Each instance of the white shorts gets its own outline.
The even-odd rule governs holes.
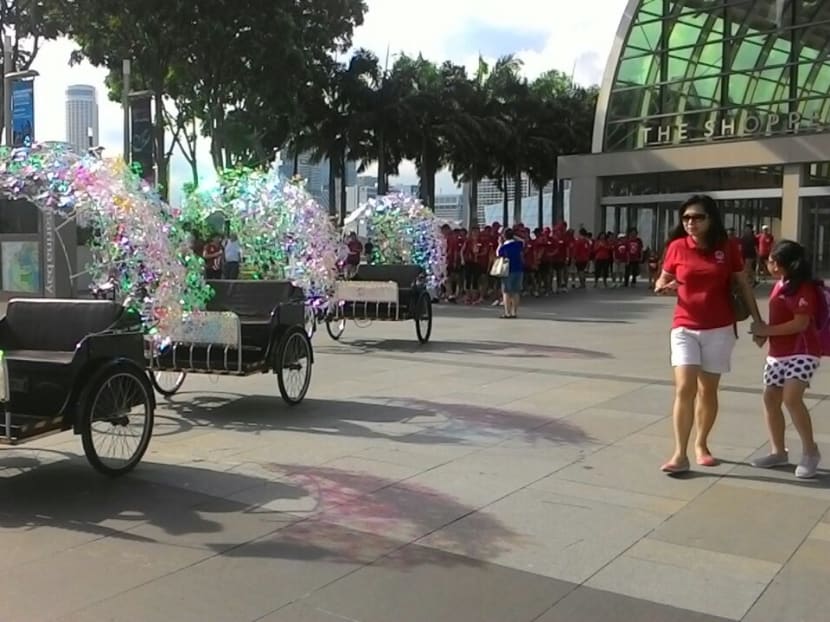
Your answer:
[[[735,331],[733,325],[723,327],[714,329],[695,330],[686,328],[676,328],[671,331],[671,363],[673,367],[690,366],[699,366],[705,373],[720,374],[728,373],[731,369],[731,357],[736,341]]]
[[[782,388],[787,380],[796,379],[809,386],[815,372],[820,366],[820,357],[803,354],[783,357],[767,357],[763,375],[764,386]]]

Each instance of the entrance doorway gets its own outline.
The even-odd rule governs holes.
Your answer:
[[[806,246],[812,255],[814,270],[819,276],[830,276],[830,197],[810,197],[802,199],[802,210],[800,242]]]

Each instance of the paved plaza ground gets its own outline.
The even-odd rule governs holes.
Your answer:
[[[671,451],[668,327],[671,301],[634,291],[587,291],[526,306],[522,320],[498,320],[494,309],[440,306],[431,345],[417,346],[412,323],[347,327],[342,344],[331,341],[324,331],[313,339],[317,359],[306,403],[291,410],[280,401],[272,375],[245,379],[189,377],[181,394],[158,407],[155,436],[143,463],[127,478],[108,481],[87,467],[77,438],[62,434],[20,449],[0,449],[0,622],[347,622],[702,622],[724,620],[755,622],[825,621],[830,608],[830,472],[813,482],[796,481],[790,468],[765,472],[746,467],[747,460],[764,451],[765,435],[759,412],[760,352],[743,335],[724,389],[712,447],[723,465],[673,480],[657,471]],[[820,441],[830,462],[830,372],[821,371],[809,397]],[[791,442],[793,462],[799,460],[798,442]]]

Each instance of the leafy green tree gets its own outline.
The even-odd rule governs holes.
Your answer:
[[[210,139],[214,167],[219,170],[239,164],[261,163],[286,142],[304,105],[303,97],[315,91],[333,55],[350,47],[353,29],[361,23],[366,9],[363,0],[299,0],[275,5],[248,0],[147,0],[125,3],[121,0],[65,0],[60,3],[60,16],[69,34],[80,47],[76,56],[110,69],[110,96],[119,97],[119,75],[122,59],[131,58],[135,86],[153,91],[157,110],[164,110],[165,101],[175,101],[175,113],[156,116],[156,153],[164,155],[165,123],[189,128],[186,137],[193,138],[192,125],[196,118],[204,135]],[[159,178],[167,178],[167,158],[159,158]]]

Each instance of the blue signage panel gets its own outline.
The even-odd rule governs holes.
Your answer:
[[[34,139],[34,80],[12,82],[12,93],[11,102],[13,141],[13,145],[17,147],[31,144]]]

